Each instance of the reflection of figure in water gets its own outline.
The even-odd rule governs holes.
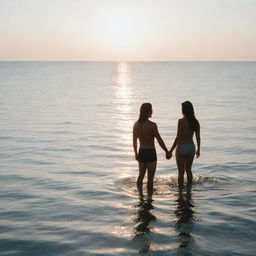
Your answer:
[[[192,189],[191,188],[193,178],[192,173],[192,169],[191,171],[193,160],[196,153],[197,159],[200,155],[200,125],[198,121],[194,115],[194,111],[192,103],[188,101],[182,103],[182,108],[183,118],[178,120],[178,124],[177,135],[170,151],[170,155],[176,147],[176,160],[178,171],[178,180],[179,188],[182,190],[184,181],[184,173],[186,170],[187,178],[188,190]],[[193,141],[193,137],[194,133],[196,134],[197,150],[195,150],[195,145]]]
[[[133,129],[133,145],[135,154],[135,158],[139,163],[139,175],[137,179],[137,185],[139,190],[143,189],[142,188],[143,180],[147,169],[148,175],[147,187],[149,195],[153,193],[153,181],[155,173],[157,163],[157,159],[154,140],[156,138],[159,144],[166,153],[166,157],[169,158],[169,153],[158,131],[157,124],[149,120],[148,120],[152,115],[152,105],[149,103],[145,103],[141,105],[140,112],[139,120],[135,122]],[[137,139],[139,139],[140,148],[139,146],[139,153],[137,150]]]
[[[176,201],[177,203],[177,209],[175,210],[175,214],[177,218],[175,222],[175,229],[178,234],[179,243],[178,252],[182,255],[195,255],[196,251],[196,246],[195,241],[191,233],[195,219],[194,214],[194,208],[193,210],[194,205],[192,204],[190,191],[188,191],[185,195],[180,191],[178,192]]]
[[[140,246],[139,252],[143,252],[144,253],[149,251],[150,249],[151,244],[151,240],[149,236],[148,235],[151,231],[153,227],[152,228],[152,224],[149,223],[153,221],[157,218],[153,215],[152,215],[150,211],[154,208],[152,204],[153,201],[151,197],[146,198],[145,200],[144,197],[142,190],[140,190],[139,193],[139,202],[136,206],[136,214],[134,220],[136,224],[134,228],[135,238],[139,243],[139,248]]]

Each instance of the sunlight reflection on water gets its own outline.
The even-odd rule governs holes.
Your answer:
[[[116,99],[115,100],[117,112],[118,126],[118,128],[122,131],[120,132],[121,142],[126,145],[130,145],[131,143],[131,131],[133,122],[132,117],[132,109],[131,107],[134,102],[133,97],[133,92],[131,84],[132,84],[131,69],[130,71],[131,68],[128,63],[118,63],[117,68],[117,73],[115,78],[114,79],[114,83]]]

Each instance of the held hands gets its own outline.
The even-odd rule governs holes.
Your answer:
[[[166,151],[166,159],[168,160],[172,158],[172,152],[170,151]],[[138,155],[139,154],[135,153],[135,160],[137,160],[138,162],[139,158],[138,160]]]
[[[166,159],[169,160],[172,156],[172,155],[171,151],[166,151]]]

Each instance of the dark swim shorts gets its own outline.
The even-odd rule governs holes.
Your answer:
[[[157,161],[157,159],[156,150],[153,148],[140,148],[139,151],[138,159],[140,163],[141,162],[144,163],[149,162],[153,162]]]

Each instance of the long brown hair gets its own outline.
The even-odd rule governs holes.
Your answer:
[[[196,131],[199,127],[199,123],[197,119],[195,118],[193,105],[192,104],[190,101],[186,101],[182,103],[182,111],[183,115],[187,118],[189,123],[189,127],[192,131]]]
[[[138,121],[141,124],[145,122],[148,118],[148,115],[151,110],[152,112],[152,107],[151,103],[143,103],[140,108],[140,115]]]

